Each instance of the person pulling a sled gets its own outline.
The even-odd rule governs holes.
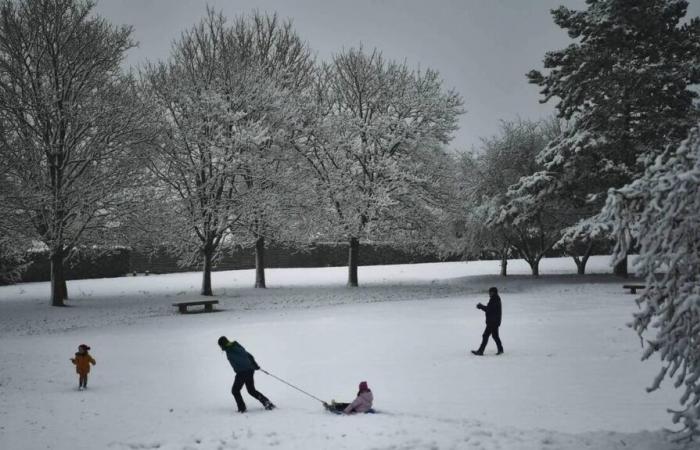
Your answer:
[[[225,336],[221,336],[218,340],[218,344],[222,351],[225,351],[227,358],[236,374],[231,392],[236,402],[239,413],[244,413],[247,409],[241,394],[241,389],[245,385],[247,390],[250,395],[260,401],[266,410],[270,410],[276,407],[267,397],[255,389],[254,380],[254,372],[260,368],[252,355],[245,350],[245,348],[235,341],[231,342]]]
[[[358,393],[355,399],[352,403],[337,403],[333,400],[330,404],[324,403],[324,406],[328,409],[333,412],[348,414],[375,412],[372,408],[373,402],[373,392],[370,390],[366,381],[363,381],[359,384]]]
[[[473,355],[482,356],[490,336],[492,336],[497,346],[497,354],[500,355],[504,353],[499,334],[499,328],[501,324],[502,309],[501,300],[496,287],[491,287],[489,290],[490,299],[487,305],[477,304],[477,308],[483,310],[486,316],[486,328],[482,336],[482,341],[478,350],[472,350]]]

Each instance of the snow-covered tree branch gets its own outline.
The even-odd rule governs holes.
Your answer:
[[[120,73],[120,65],[125,52],[133,46],[130,27],[115,27],[92,13],[94,2],[67,0],[27,0],[19,2],[3,1],[0,5],[0,171],[4,173],[11,191],[5,193],[0,208],[16,234],[43,242],[49,249],[51,261],[51,304],[60,307],[67,296],[63,271],[64,260],[75,246],[103,240],[118,225],[119,212],[130,201],[124,192],[136,184],[142,147],[151,139],[151,129],[146,109],[138,96],[131,78]]]
[[[170,62],[148,66],[143,75],[146,91],[163,115],[163,131],[160,144],[153,153],[151,170],[161,181],[169,204],[176,205],[180,226],[170,232],[179,235],[175,249],[188,263],[199,259],[203,264],[203,295],[211,295],[211,268],[222,244],[237,238],[256,242],[261,264],[264,240],[282,221],[277,214],[283,177],[292,178],[286,166],[284,150],[289,150],[288,140],[296,114],[289,92],[306,84],[314,66],[309,50],[293,31],[289,23],[279,23],[276,16],[255,15],[238,18],[229,26],[222,14],[209,10],[201,23],[186,32],[174,45]],[[260,277],[260,287],[264,286],[264,278]]]
[[[700,59],[700,20],[696,19],[683,23],[688,4],[685,0],[641,0],[632,5],[626,0],[587,1],[587,8],[579,12],[562,6],[552,11],[554,22],[567,31],[573,42],[564,49],[546,52],[544,59],[545,74],[534,70],[527,75],[531,83],[541,86],[542,102],[557,99],[558,118],[574,122],[539,155],[544,170],[553,174],[541,188],[557,193],[559,197],[589,202],[587,225],[578,228],[578,234],[585,230],[600,231],[600,226],[589,226],[604,204],[608,189],[621,187],[643,174],[646,166],[668,145],[677,146],[697,118],[697,108],[692,104],[698,93],[688,87],[700,82],[700,73],[697,69]],[[616,266],[616,273],[626,276],[626,264]]]
[[[241,186],[249,200],[244,203],[249,207],[231,227],[237,242],[245,245],[251,242],[255,247],[256,287],[262,288],[266,287],[264,255],[266,239],[281,241],[294,239],[295,232],[294,228],[304,210],[302,198],[309,196],[306,184],[298,183],[298,156],[291,146],[292,135],[300,131],[297,120],[301,115],[299,100],[304,97],[297,94],[310,89],[316,67],[310,49],[295,31],[290,21],[280,21],[276,14],[268,15],[255,12],[248,16],[238,17],[228,32],[233,47],[237,49],[225,63],[230,66],[260,71],[264,89],[246,105],[248,118],[254,117],[266,126],[267,138],[249,146],[244,155],[243,164],[243,182]]]
[[[681,409],[671,411],[674,423],[680,422],[683,426],[679,439],[697,439],[700,435],[700,123],[677,149],[670,149],[658,157],[641,178],[622,188],[611,192],[606,208],[615,223],[615,231],[618,238],[617,257],[623,257],[632,243],[637,240],[639,247],[639,257],[634,266],[637,275],[645,279],[646,289],[637,301],[641,309],[634,317],[633,327],[648,343],[643,355],[644,360],[658,354],[664,365],[649,390],[657,389],[665,378],[672,378],[676,388],[682,388]]]
[[[502,258],[502,274],[505,274],[505,260],[511,252],[518,254],[528,262],[534,275],[539,274],[539,262],[546,252],[552,248],[559,238],[566,209],[561,203],[543,199],[533,193],[531,183],[537,183],[538,179],[528,177],[542,169],[535,157],[558,130],[555,121],[527,121],[521,120],[516,122],[502,122],[500,134],[483,140],[482,152],[472,157],[468,176],[462,181],[471,191],[470,198],[472,207],[467,210],[465,223],[474,226],[465,232],[465,236],[472,236],[471,241],[480,244],[478,248],[497,252]]]
[[[317,82],[309,130],[295,141],[295,147],[314,175],[319,192],[323,197],[322,234],[349,241],[349,286],[358,286],[357,271],[360,240],[384,237],[406,225],[416,226],[417,213],[416,204],[425,201],[430,177],[426,161],[441,159],[442,145],[448,143],[456,126],[458,115],[462,113],[462,99],[453,91],[445,91],[438,74],[433,70],[419,71],[410,69],[404,64],[386,60],[378,50],[368,52],[360,48],[338,53],[330,64],[324,66]]]

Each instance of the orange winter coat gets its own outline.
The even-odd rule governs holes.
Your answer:
[[[96,365],[96,362],[89,353],[83,353],[75,352],[75,358],[70,359],[76,366],[76,371],[78,374],[85,375],[90,372],[90,364]]]

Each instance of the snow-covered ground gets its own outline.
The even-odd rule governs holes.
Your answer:
[[[650,395],[644,392],[659,368],[656,362],[640,363],[640,341],[626,325],[635,309],[634,296],[621,289],[622,282],[609,276],[608,257],[596,257],[588,264],[593,275],[577,276],[571,259],[544,260],[538,280],[531,277],[522,261],[511,261],[509,278],[497,278],[498,262],[443,263],[360,268],[360,289],[344,288],[346,268],[292,269],[267,270],[268,290],[252,290],[253,271],[215,272],[213,282],[221,313],[178,315],[170,303],[198,297],[199,273],[72,281],[68,284],[71,308],[49,308],[47,282],[0,287],[0,449],[256,449],[260,448],[301,449],[674,449],[660,429],[670,424],[665,408],[677,406],[679,394],[669,386]],[[337,416],[324,412],[319,403],[258,371],[256,386],[279,407],[269,412],[244,393],[250,412],[238,415],[229,390],[234,374],[215,341],[221,334],[240,341],[266,370],[326,400],[351,401],[359,381],[367,380],[374,392],[377,415]],[[474,304],[487,301],[486,288],[499,286],[505,314],[501,331],[506,354],[497,358],[491,342],[484,357],[473,357],[468,350],[477,348],[485,319]],[[88,391],[77,391],[77,376],[69,360],[81,342],[91,345],[97,364],[91,371]]]

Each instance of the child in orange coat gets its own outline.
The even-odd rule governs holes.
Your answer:
[[[87,387],[88,374],[90,371],[90,364],[94,365],[97,363],[88,352],[91,348],[84,344],[79,345],[78,352],[75,353],[75,357],[70,359],[76,367],[76,371],[79,375],[79,390],[86,389]]]

